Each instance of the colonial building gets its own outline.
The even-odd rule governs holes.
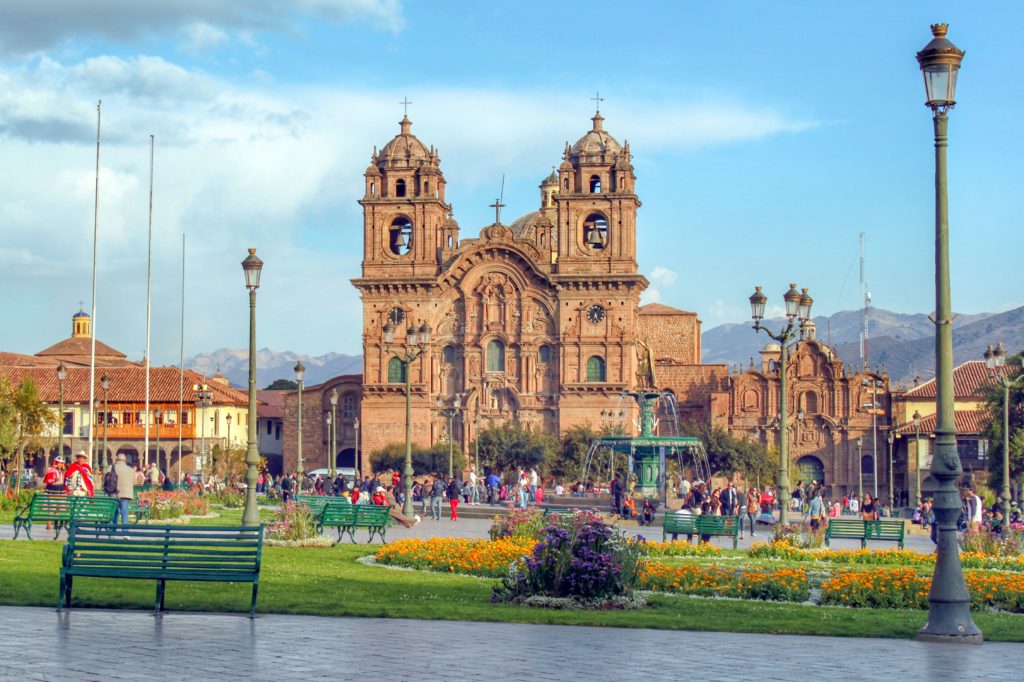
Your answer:
[[[710,410],[712,423],[767,445],[776,445],[780,428],[779,380],[781,371],[787,372],[788,433],[791,461],[791,480],[794,485],[797,480],[825,482],[834,495],[857,492],[860,485],[866,493],[874,493],[876,476],[878,493],[884,500],[888,497],[890,388],[888,374],[871,371],[851,371],[836,356],[832,349],[817,339],[812,321],[804,325],[799,339],[790,346],[785,369],[781,365],[781,346],[772,342],[762,351],[760,365],[731,375],[712,393]],[[897,487],[904,482],[896,479]]]
[[[937,483],[930,474],[936,423],[936,381],[932,379],[893,396],[893,418],[899,425],[895,444],[898,467],[897,482],[911,490],[910,503],[916,503],[916,489],[919,476],[922,494],[927,497],[937,489]],[[967,361],[953,369],[954,415],[957,447],[964,472],[986,471],[988,443],[981,435],[990,419],[978,392],[986,385],[1011,372],[1008,366],[988,368],[983,360]],[[916,412],[920,417],[920,423],[915,426],[913,417]]]
[[[336,467],[355,468],[357,454],[359,450],[360,405],[362,397],[362,375],[340,375],[319,384],[304,387],[302,399],[302,422],[303,468],[305,472],[321,468],[329,468],[329,456],[333,449]],[[297,391],[290,391],[283,394],[283,439],[281,444],[284,469],[290,472],[297,469],[298,410]],[[332,439],[331,423],[337,423],[337,430]],[[397,426],[404,429],[404,421],[400,421]],[[336,404],[332,404],[332,395],[336,397]]]
[[[50,443],[44,452],[28,453],[27,461],[30,466],[44,467],[46,456],[56,455],[63,434],[63,455],[68,456],[80,450],[88,451],[91,412],[96,416],[92,439],[96,458],[109,462],[114,455],[123,453],[131,464],[159,461],[162,467],[176,471],[180,460],[183,473],[201,471],[203,463],[197,455],[205,448],[208,455],[214,446],[244,443],[248,416],[248,395],[231,387],[222,376],[208,378],[187,369],[182,375],[177,367],[150,367],[150,412],[146,412],[146,382],[144,365],[127,360],[124,354],[96,339],[97,365],[93,390],[94,410],[89,409],[90,386],[91,320],[85,312],[80,311],[73,316],[73,336],[31,356],[6,352],[0,354],[0,377],[15,387],[28,378],[37,387],[39,398],[57,413],[57,425],[43,436]],[[209,404],[198,402],[194,385],[206,386],[211,394]],[[150,444],[148,458],[145,449],[145,433],[148,421]]]

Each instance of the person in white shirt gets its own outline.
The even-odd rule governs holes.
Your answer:
[[[470,505],[476,505],[479,501],[478,478],[474,467],[471,467],[469,472],[470,496]]]
[[[555,494],[560,496],[564,494],[565,490],[564,487],[561,482],[557,482],[555,486]]]

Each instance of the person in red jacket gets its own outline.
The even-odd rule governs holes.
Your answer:
[[[53,494],[61,494],[66,493],[65,478],[65,460],[63,456],[58,456],[53,461],[51,465],[45,473],[43,480],[46,492]]]
[[[64,477],[69,494],[76,496],[93,496],[94,492],[93,473],[88,463],[88,457],[84,451],[79,451],[75,457],[75,462],[68,467]]]

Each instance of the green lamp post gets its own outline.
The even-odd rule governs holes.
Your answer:
[[[411,443],[411,364],[426,351],[429,344],[432,330],[426,322],[419,329],[414,325],[408,327],[404,346],[399,351],[393,350],[390,345],[394,340],[396,325],[392,320],[382,328],[386,351],[401,364],[405,393],[405,455],[403,477],[404,500],[403,505],[403,515],[411,519],[414,514],[412,491],[414,471],[412,462]]]
[[[64,401],[64,386],[67,375],[67,369],[62,361],[56,369],[56,374],[59,384],[59,409],[58,432],[58,450],[57,455],[62,458],[64,457],[64,438],[65,426]]]
[[[933,112],[935,156],[935,225],[936,301],[934,322],[936,326],[936,439],[930,474],[939,482],[933,502],[939,532],[935,569],[929,593],[930,608],[927,621],[918,634],[918,639],[932,641],[982,643],[982,634],[970,616],[970,598],[963,574],[957,545],[956,524],[961,507],[957,483],[963,472],[957,448],[954,413],[951,294],[950,289],[948,208],[946,168],[948,113],[954,106],[957,75],[964,54],[946,38],[948,24],[935,24],[931,26],[933,39],[916,55],[924,78],[927,105]]]
[[[787,385],[788,344],[795,339],[797,332],[795,324],[798,319],[802,325],[810,320],[813,301],[805,287],[801,292],[796,290],[796,283],[791,283],[790,288],[783,296],[785,304],[786,326],[777,333],[773,333],[762,325],[767,297],[762,291],[762,286],[757,286],[753,295],[749,297],[754,325],[754,330],[758,332],[764,331],[770,338],[780,344],[781,349],[779,369],[779,411],[780,417],[779,440],[780,459],[777,498],[780,509],[780,523],[784,525],[788,523],[788,510],[790,499],[788,418]]]
[[[1001,495],[1004,518],[1008,518],[1011,499],[1009,455],[1010,450],[1009,443],[1010,424],[1009,419],[1009,405],[1010,389],[1018,388],[1024,384],[1024,374],[1010,380],[1008,373],[998,368],[1005,367],[1006,353],[1001,342],[994,349],[990,344],[984,355],[987,366],[1003,392],[1003,427],[1002,478]],[[1022,363],[1024,363],[1024,352],[1021,356]]]
[[[249,254],[242,262],[246,286],[249,291],[250,322],[249,326],[248,407],[247,425],[248,429],[248,439],[246,457],[246,483],[245,504],[242,520],[242,526],[260,526],[260,520],[256,500],[257,469],[259,461],[257,446],[257,409],[256,386],[256,290],[259,286],[263,261],[255,255],[256,248],[249,248]]]
[[[328,474],[332,480],[335,476],[335,469],[337,453],[337,437],[338,431],[337,408],[339,394],[336,388],[332,388],[329,394],[329,401],[331,406],[330,421],[331,426],[330,439],[330,454],[327,462]]]
[[[296,471],[300,478],[304,473],[303,458],[303,439],[302,402],[304,379],[304,367],[300,359],[294,369],[297,386],[297,436],[296,447],[297,451],[296,456]]]
[[[452,397],[453,404],[451,408],[441,409],[445,406],[440,396],[437,400],[437,406],[440,416],[448,420],[448,477],[450,480],[453,476],[453,425],[455,417],[462,412],[464,408],[460,405],[463,395],[460,393]]]
[[[916,409],[912,417],[912,421],[915,432],[915,493],[914,503],[916,507],[921,504],[921,470],[924,460],[921,449],[920,430],[922,422],[922,417]]]

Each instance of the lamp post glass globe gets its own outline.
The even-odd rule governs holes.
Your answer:
[[[949,25],[940,23],[930,26],[934,38],[916,56],[923,75],[926,94],[926,105],[937,111],[944,111],[954,106],[958,72],[965,52],[959,49],[946,38]]]
[[[785,306],[785,315],[791,320],[797,317],[801,300],[800,292],[797,289],[795,283],[791,283],[788,291],[783,295]]]
[[[754,293],[749,298],[751,309],[752,319],[758,324],[764,317],[764,312],[767,300],[767,296],[763,292],[761,286],[757,286]]]

